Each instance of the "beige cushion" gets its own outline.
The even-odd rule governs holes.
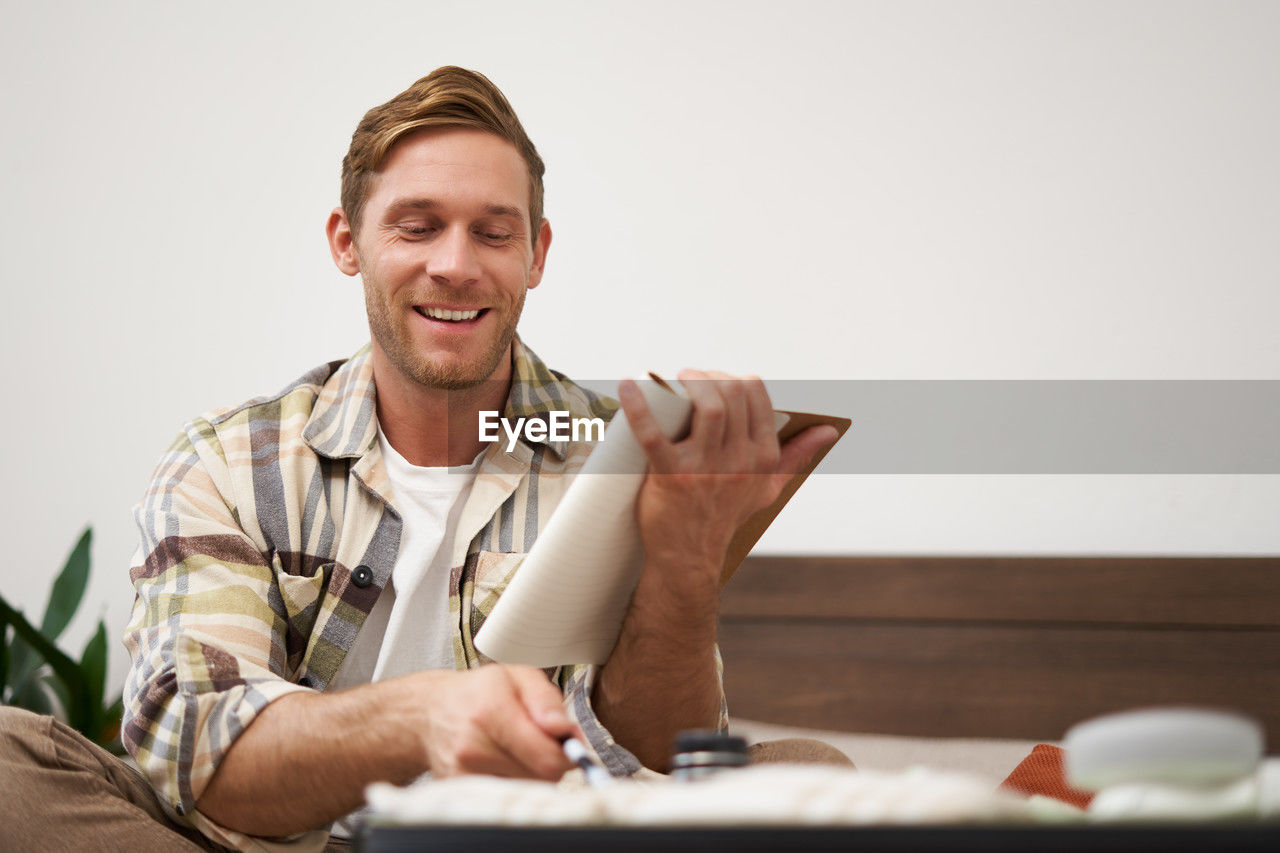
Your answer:
[[[968,772],[990,778],[998,785],[1032,750],[1037,741],[975,738],[933,738],[840,732],[779,725],[735,718],[730,720],[730,732],[746,738],[749,743],[797,737],[812,738],[828,743],[848,756],[859,769],[900,770],[914,766],[925,766],[938,769]]]

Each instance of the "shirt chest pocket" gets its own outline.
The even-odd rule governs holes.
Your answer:
[[[477,663],[489,663],[490,659],[475,649],[473,640],[496,603],[527,556],[527,553],[506,553],[479,551],[469,556],[463,570],[460,603],[467,618],[463,620],[465,646],[472,660]],[[563,688],[560,682],[563,667],[548,667],[543,670],[550,680]]]
[[[279,553],[272,553],[272,565],[286,623],[285,647],[286,653],[286,678],[296,672],[300,666],[312,632],[316,623],[321,604],[334,566],[334,562],[314,563],[308,567],[293,565],[286,566]]]
[[[499,598],[526,557],[526,553],[507,553],[480,551],[468,556],[459,588],[461,610],[468,641],[478,632]]]

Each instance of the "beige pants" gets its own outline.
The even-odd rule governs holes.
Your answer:
[[[0,705],[0,849],[19,851],[125,851],[145,853],[152,851],[223,851],[196,831],[171,821],[161,808],[151,786],[137,770],[55,719]],[[794,761],[849,763],[844,755],[821,742],[799,739],[768,742],[751,747],[751,762]],[[350,850],[345,841],[331,840],[326,853]]]
[[[0,706],[0,849],[16,851],[127,851],[141,853],[180,851],[221,851],[226,849],[207,840],[201,833],[171,821],[163,812],[150,784],[136,769],[49,716],[39,716],[21,709]],[[350,851],[346,843],[332,841],[327,851]]]

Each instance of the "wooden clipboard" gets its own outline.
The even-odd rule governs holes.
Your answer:
[[[851,418],[779,410],[779,414],[787,415],[789,419],[778,432],[779,442],[783,443],[811,426],[830,425],[838,431],[838,438],[831,445],[819,451],[805,468],[792,476],[774,502],[749,516],[737,531],[731,541],[722,570],[721,588],[726,584],[762,535],[794,494],[827,454],[844,435],[851,426]]]

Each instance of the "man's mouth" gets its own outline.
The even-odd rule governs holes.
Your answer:
[[[422,306],[414,306],[414,310],[421,315],[429,319],[447,322],[459,323],[474,321],[489,309],[476,309],[460,310]]]

